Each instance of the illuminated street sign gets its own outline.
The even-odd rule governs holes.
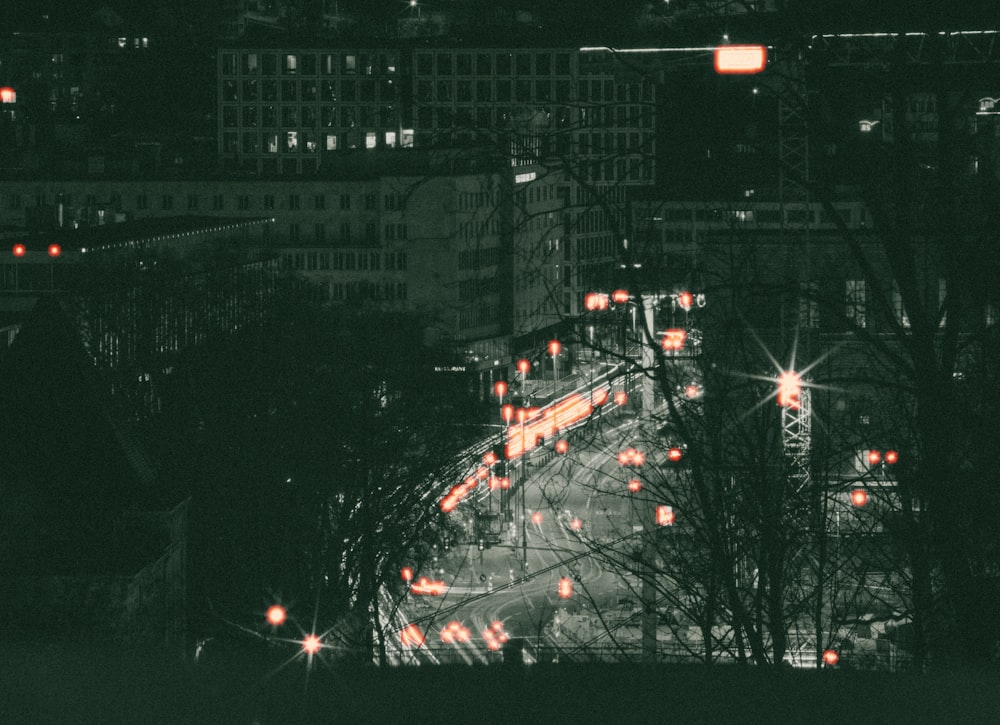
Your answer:
[[[716,48],[714,54],[714,66],[717,74],[756,74],[764,70],[767,60],[767,50],[765,46],[759,45],[725,45]]]

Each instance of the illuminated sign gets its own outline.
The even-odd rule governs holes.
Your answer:
[[[764,45],[726,45],[715,48],[714,55],[714,66],[717,74],[755,74],[764,70],[767,60],[767,51]]]
[[[515,184],[520,184],[529,182],[534,181],[537,177],[536,172],[528,172],[515,175]]]

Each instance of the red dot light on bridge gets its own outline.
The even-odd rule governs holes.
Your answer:
[[[667,455],[669,461],[675,463],[681,461],[683,457],[683,450],[679,447],[674,446],[669,449]]]
[[[642,488],[642,482],[638,479],[631,479],[628,483],[628,490],[633,493],[638,493]]]
[[[314,634],[307,635],[302,642],[302,648],[307,654],[312,655],[316,654],[321,649],[322,645],[321,638]]]
[[[850,496],[852,504],[856,507],[864,507],[868,501],[868,493],[863,489],[856,489],[851,492]]]
[[[877,450],[869,450],[867,457],[868,463],[871,465],[878,465],[881,461],[881,453]]]
[[[286,609],[283,606],[275,604],[268,608],[266,615],[267,622],[271,625],[275,627],[282,625],[286,621],[287,615]]]
[[[569,446],[568,441],[562,439],[557,441],[555,445],[555,451],[560,454],[564,454],[567,453]]]
[[[62,250],[60,245],[53,243],[48,246],[48,255],[53,258],[58,257],[61,255]]]
[[[825,665],[831,667],[836,666],[839,662],[839,653],[834,649],[828,649],[823,652],[822,658]]]
[[[897,451],[893,450],[889,450],[885,453],[884,460],[886,464],[893,465],[897,463],[899,459],[899,455]]]
[[[26,247],[23,243],[18,243],[13,245],[12,252],[14,256],[19,258],[25,256],[26,252]]]

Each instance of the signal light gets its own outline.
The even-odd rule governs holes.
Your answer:
[[[881,453],[877,450],[869,450],[867,457],[868,463],[873,466],[879,464],[881,461]]]
[[[614,403],[619,406],[623,406],[627,403],[628,397],[627,393],[624,391],[617,391],[614,395]]]
[[[543,514],[537,511],[531,514],[531,522],[536,525],[540,525],[543,520]]]
[[[561,344],[559,340],[552,339],[548,344],[548,350],[550,355],[554,357],[559,355],[561,350]]]
[[[666,330],[661,343],[664,350],[669,351],[678,351],[683,349],[686,340],[687,334],[686,330],[679,328],[673,328]]]
[[[517,370],[523,375],[525,375],[530,371],[531,365],[529,360],[523,358],[518,360],[517,365]]]
[[[715,72],[719,74],[756,74],[764,70],[767,60],[767,50],[765,46],[759,45],[725,45],[715,48],[714,57],[714,64]]]
[[[678,306],[685,311],[689,311],[693,305],[694,301],[694,298],[691,292],[683,291],[677,295],[677,302]]]
[[[498,380],[494,385],[494,391],[496,396],[501,399],[507,394],[508,390],[508,384],[502,380]]]
[[[60,245],[53,243],[48,246],[48,255],[53,258],[59,257],[62,251]]]
[[[573,593],[573,580],[567,577],[562,577],[559,582],[558,587],[558,596],[563,599],[568,599],[572,597]]]
[[[638,479],[631,479],[628,483],[628,488],[629,492],[633,493],[637,493],[641,491],[642,485],[641,481]]]
[[[628,291],[623,289],[617,289],[612,292],[612,300],[617,304],[623,304],[628,302],[630,298],[630,295]]]
[[[565,439],[561,439],[555,443],[555,451],[560,454],[565,454],[568,450],[568,443]]]
[[[864,507],[868,501],[868,493],[863,489],[854,489],[850,495],[852,504],[857,507]]]
[[[669,448],[667,456],[669,461],[675,463],[681,461],[683,457],[683,450],[679,447],[674,447]]]
[[[825,665],[831,667],[836,666],[839,662],[839,653],[834,649],[827,649],[822,653],[822,658]]]
[[[580,531],[583,526],[582,522],[579,518],[575,517],[570,521],[570,528],[574,531]]]
[[[21,243],[17,243],[12,247],[12,252],[14,256],[19,258],[25,256],[26,252],[26,246]]]
[[[406,566],[401,569],[401,576],[404,581],[408,583],[412,581],[414,576],[414,571],[412,567]]]
[[[898,452],[894,450],[890,450],[885,453],[884,460],[886,464],[893,465],[898,462],[899,458]]]

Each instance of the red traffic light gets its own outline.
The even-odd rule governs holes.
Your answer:
[[[874,450],[869,450],[867,457],[868,463],[873,466],[878,464],[882,461],[880,451],[872,449]]]
[[[560,354],[561,348],[561,344],[559,340],[551,340],[548,344],[548,348],[549,354],[554,357]]]
[[[23,243],[18,243],[13,245],[12,252],[14,256],[19,258],[25,256],[26,252],[26,247]]]
[[[55,258],[60,256],[62,251],[60,245],[53,243],[48,246],[48,256]]]
[[[888,450],[885,454],[884,459],[885,463],[891,465],[896,464],[899,459],[899,455],[897,451],[893,450]]]
[[[854,489],[850,495],[852,504],[857,507],[864,507],[868,501],[868,493],[863,489]]]
[[[558,596],[563,599],[568,599],[572,597],[573,593],[573,580],[567,577],[562,577],[559,582],[558,587]]]
[[[714,57],[714,64],[715,72],[719,74],[756,74],[764,70],[767,60],[767,50],[765,46],[759,45],[726,45],[715,48]]]
[[[585,308],[590,311],[605,310],[608,308],[608,294],[592,292],[585,295]]]

